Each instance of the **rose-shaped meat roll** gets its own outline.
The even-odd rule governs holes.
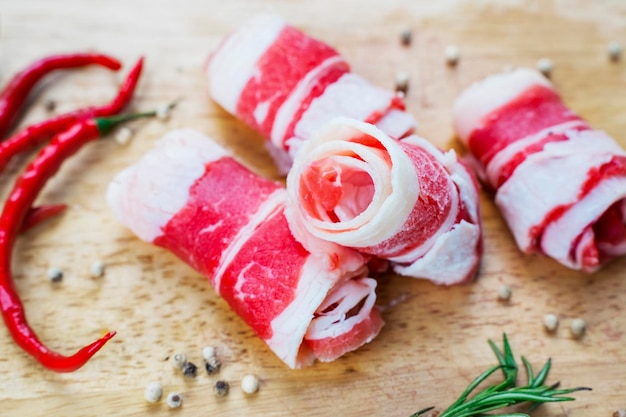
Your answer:
[[[511,72],[491,76],[471,86],[457,99],[454,109],[455,128],[475,159],[475,164],[485,182],[496,191],[496,202],[508,224],[521,251],[542,253],[573,269],[593,272],[611,259],[626,253],[626,154],[614,140],[603,132],[593,129],[575,113],[566,107],[550,82],[536,71],[522,68]]]
[[[289,25],[281,17],[271,14],[261,14],[231,33],[210,56],[205,69],[211,97],[226,110],[260,132],[272,144],[268,147],[282,173],[286,173],[301,142],[306,140],[316,128],[335,117],[342,116],[375,123],[393,137],[399,138],[411,133],[415,128],[414,119],[404,111],[404,101],[395,93],[373,86],[362,78],[350,72],[349,66],[336,50],[324,43],[309,36]]]
[[[331,361],[373,339],[384,324],[374,306],[376,281],[367,277],[367,258],[355,251],[306,236],[307,248],[294,239],[284,215],[286,192],[281,185],[258,176],[241,165],[221,147],[199,133],[191,130],[178,130],[168,134],[136,164],[119,173],[109,186],[107,200],[118,220],[142,239],[168,249],[208,278],[215,289],[281,360],[293,369],[311,364],[314,360]]]
[[[475,276],[482,254],[482,237],[477,182],[466,166],[459,161],[454,151],[444,153],[422,138],[411,136],[402,140],[394,140],[373,125],[349,119],[336,119],[321,129],[303,145],[286,180],[289,199],[287,215],[296,236],[311,234],[321,239],[357,249],[361,252],[391,261],[393,269],[399,274],[429,279],[438,284],[453,284],[466,282]]]

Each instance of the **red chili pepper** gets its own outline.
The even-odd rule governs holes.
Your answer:
[[[18,345],[40,362],[45,367],[56,372],[69,372],[79,369],[115,335],[115,331],[110,331],[99,339],[70,356],[61,355],[47,348],[39,339],[27,322],[23,305],[14,287],[11,270],[12,247],[17,233],[21,230],[25,220],[32,211],[32,204],[50,177],[56,173],[66,159],[75,153],[85,144],[111,131],[115,125],[128,120],[140,117],[156,116],[156,112],[151,112],[102,118],[95,118],[79,121],[64,132],[54,137],[50,144],[43,148],[18,179],[6,202],[0,218],[0,309],[4,320],[12,336]]]
[[[143,58],[140,58],[128,75],[125,81],[120,87],[117,96],[109,104],[98,107],[89,107],[67,113],[27,127],[0,144],[0,173],[13,157],[47,140],[51,137],[62,132],[74,124],[78,121],[95,117],[101,117],[113,115],[122,111],[131,100],[143,68]]]
[[[15,75],[0,93],[0,137],[4,137],[8,132],[32,89],[42,78],[51,72],[60,69],[64,69],[75,68],[93,64],[98,65],[114,70],[119,70],[122,64],[117,60],[106,55],[94,53],[79,53],[73,54],[52,55],[36,61]]]

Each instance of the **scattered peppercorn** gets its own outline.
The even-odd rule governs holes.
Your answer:
[[[252,394],[257,392],[259,387],[259,382],[258,378],[254,375],[248,375],[244,376],[241,382],[241,387],[243,392],[247,394]]]
[[[144,397],[148,402],[152,403],[156,403],[161,399],[163,392],[162,387],[160,383],[155,381],[156,382],[150,382],[146,387],[144,393]]]
[[[409,85],[409,77],[408,73],[404,72],[400,72],[396,75],[395,86],[395,91],[401,93],[405,95],[408,91]]]
[[[168,395],[168,396],[166,401],[168,406],[171,408],[178,408],[182,405],[183,399],[180,393],[173,392]]]
[[[404,46],[408,46],[411,44],[412,40],[412,32],[411,30],[407,28],[402,31],[400,36],[401,44]]]
[[[126,127],[119,129],[115,136],[115,140],[118,144],[123,145],[125,145],[129,143],[131,139],[133,134],[132,130]]]
[[[444,52],[447,65],[451,67],[453,67],[457,65],[459,61],[460,57],[460,52],[457,46],[453,45],[450,45],[446,47]]]
[[[611,42],[608,46],[608,52],[610,60],[614,62],[618,61],[622,58],[621,57],[623,51],[623,47],[621,43],[617,42]]]
[[[182,369],[183,367],[186,362],[186,356],[182,353],[177,353],[173,356],[172,360],[172,364],[175,368]]]
[[[156,112],[157,118],[160,120],[165,120],[169,119],[173,106],[170,104],[163,104],[158,107],[157,106]]]
[[[510,300],[512,293],[511,289],[508,285],[504,284],[503,283],[498,290],[498,299],[502,301],[506,301]]]
[[[52,267],[48,269],[47,274],[48,279],[52,282],[59,282],[62,280],[63,276],[63,271],[60,269],[56,267]]]
[[[182,368],[183,376],[193,378],[197,376],[197,367],[194,363],[190,362],[185,362]]]
[[[202,355],[205,361],[208,361],[215,358],[216,356],[216,351],[215,347],[211,346],[205,346],[202,350]]]
[[[96,261],[91,265],[90,270],[90,272],[92,277],[99,277],[103,276],[105,267],[103,262],[101,261]]]
[[[554,67],[553,63],[550,59],[546,58],[541,58],[541,59],[537,61],[537,68],[544,76],[548,78],[550,77]]]
[[[229,383],[225,381],[221,380],[220,380],[215,383],[214,390],[216,394],[217,395],[221,397],[228,395],[230,387]]]
[[[558,317],[554,314],[546,314],[543,319],[544,328],[548,331],[551,332],[555,331],[558,327],[559,321]]]
[[[202,349],[202,354],[205,361],[205,368],[208,374],[211,375],[216,373],[220,371],[221,364],[216,356],[216,349],[212,346],[207,346]]]
[[[221,365],[221,363],[215,358],[211,361],[206,361],[205,364],[205,368],[208,374],[212,375],[219,372]]]
[[[584,320],[580,318],[574,318],[570,324],[570,330],[573,336],[578,337],[582,336],[584,333],[586,329],[586,324]]]

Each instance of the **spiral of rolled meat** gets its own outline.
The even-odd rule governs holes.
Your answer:
[[[416,124],[413,118],[405,112],[403,99],[393,92],[374,86],[361,77],[351,72],[348,64],[335,49],[289,25],[280,16],[265,13],[257,16],[230,34],[210,56],[205,68],[210,96],[227,111],[236,116],[263,135],[280,171],[285,174],[302,142],[307,140],[318,127],[339,116],[370,122],[377,125],[392,137],[399,138],[409,135],[415,128]]]
[[[480,176],[496,193],[495,199],[521,251],[542,253],[573,269],[594,272],[612,258],[626,254],[626,152],[607,134],[593,128],[565,105],[549,80],[534,70],[522,68],[514,71],[491,76],[470,86],[457,100],[454,107],[454,124],[459,136],[471,153]]]
[[[198,132],[186,129],[173,131],[160,140],[140,161],[120,172],[108,187],[107,200],[117,219],[143,240],[168,249],[209,279],[215,290],[288,367],[296,368],[311,364],[314,360],[331,361],[373,339],[384,324],[374,305],[376,281],[367,277],[367,257],[353,250],[309,236],[304,238],[306,247],[294,238],[284,215],[286,192],[282,185],[258,176],[239,163],[223,148]]]
[[[287,189],[290,196],[287,215],[296,236],[311,234],[321,239],[356,249],[361,252],[391,261],[394,270],[399,274],[429,279],[439,284],[454,284],[469,281],[475,276],[482,253],[482,238],[477,183],[469,169],[459,161],[454,151],[444,153],[422,138],[411,136],[398,141],[391,138],[373,125],[349,119],[336,119],[321,129],[302,146],[287,177]]]

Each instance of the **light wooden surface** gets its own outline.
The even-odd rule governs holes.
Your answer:
[[[0,416],[34,416],[171,415],[164,402],[151,406],[142,399],[146,383],[161,380],[166,392],[182,391],[185,401],[177,416],[406,416],[428,405],[444,406],[452,402],[471,379],[495,362],[485,340],[508,334],[515,352],[539,367],[549,356],[555,361],[550,382],[561,380],[565,386],[590,385],[595,391],[577,394],[578,401],[541,407],[536,416],[603,417],[626,405],[626,259],[618,260],[593,276],[572,272],[545,258],[520,255],[486,191],[481,196],[485,230],[485,255],[478,281],[465,287],[441,288],[419,280],[391,277],[380,280],[380,305],[393,305],[383,312],[387,325],[375,342],[337,361],[297,371],[287,369],[209,287],[208,282],[169,253],[141,242],[114,221],[103,199],[106,185],[116,172],[139,158],[167,130],[178,127],[195,127],[228,146],[259,173],[277,177],[259,137],[210,101],[200,66],[222,36],[256,13],[271,8],[295,25],[341,50],[356,71],[375,84],[392,88],[397,71],[410,73],[409,111],[419,119],[421,134],[443,148],[456,147],[450,122],[452,101],[469,82],[510,66],[533,65],[541,56],[554,61],[553,79],[569,106],[625,144],[626,62],[608,63],[606,48],[611,40],[626,42],[626,7],[621,0],[590,3],[582,0],[455,1],[399,0],[370,2],[321,0],[314,2],[273,0],[269,2],[197,0],[86,1],[0,0],[0,82],[31,61],[49,53],[94,49],[116,55],[125,63],[119,75],[94,67],[52,77],[32,103],[22,125],[47,117],[44,102],[55,99],[58,111],[107,101],[138,56],[146,56],[146,68],[134,105],[143,110],[182,96],[183,100],[169,122],[150,121],[132,125],[137,133],[126,147],[110,139],[89,145],[67,164],[42,194],[41,201],[69,203],[68,213],[22,236],[15,249],[15,278],[31,324],[50,347],[67,354],[111,328],[119,333],[84,369],[64,375],[46,371],[18,348],[0,325]],[[195,380],[185,380],[165,359],[176,352],[185,352],[189,359],[201,365],[201,347],[216,344],[224,365],[219,377],[231,383],[231,394],[218,400],[211,389],[217,378],[201,373]],[[243,374],[254,373],[261,378],[260,392],[246,398],[238,386]],[[568,325],[573,317],[583,317],[589,328],[580,341],[569,336]],[[444,64],[444,47],[449,44],[458,44],[462,57],[457,69]],[[559,314],[562,324],[554,336],[544,333],[541,320],[545,313]],[[5,194],[26,157],[13,164],[0,178],[1,192]],[[45,278],[49,266],[59,266],[66,272],[62,283],[52,284]],[[91,278],[89,266],[99,258],[108,266],[104,278]],[[509,304],[497,301],[497,289],[506,282],[514,291]],[[400,46],[399,35],[404,28],[413,29],[413,42],[409,48]]]

